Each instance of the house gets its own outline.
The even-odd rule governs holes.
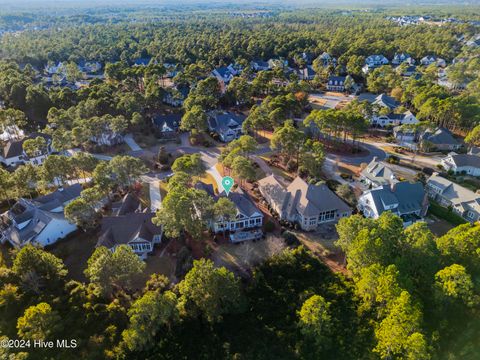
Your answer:
[[[152,122],[156,129],[158,129],[162,137],[171,137],[175,136],[178,132],[180,124],[182,118],[182,114],[176,113],[173,113],[165,115],[157,115],[152,118]]]
[[[93,143],[102,146],[114,146],[120,144],[124,142],[124,136],[121,134],[117,132],[113,131],[108,128],[105,128],[104,131],[100,135],[91,137],[90,140]]]
[[[392,65],[399,65],[405,62],[411,65],[412,65],[416,62],[415,61],[411,56],[406,53],[401,53],[397,54],[397,52],[394,56],[394,57],[392,60]]]
[[[401,217],[405,227],[421,219],[426,215],[428,208],[428,199],[421,182],[413,183],[405,181],[387,185],[383,185],[363,192],[358,201],[358,209],[367,217],[377,219],[384,211],[389,211]]]
[[[78,67],[80,71],[89,74],[97,73],[102,69],[102,65],[100,62],[96,61],[83,61],[79,62]]]
[[[155,244],[161,243],[162,237],[162,227],[153,224],[152,220],[156,214],[148,211],[146,212],[134,212],[102,218],[101,232],[96,247],[104,246],[113,251],[120,245],[129,245],[135,253],[142,259],[146,259],[148,254],[152,252]]]
[[[55,75],[55,74],[59,75],[59,74],[63,75],[66,73],[66,69],[65,65],[61,62],[60,62],[56,64],[49,64],[45,65],[44,70],[46,74],[51,75]]]
[[[437,128],[436,130],[432,130],[428,129],[424,133],[420,135],[420,142],[424,145],[421,147],[431,150],[435,149],[438,150],[457,150],[463,145],[458,141],[456,140],[448,129],[444,128]]]
[[[393,133],[395,138],[400,144],[407,143],[412,143],[416,140],[417,136],[417,130],[411,127],[396,126],[395,128],[394,126]]]
[[[451,208],[453,212],[462,217],[466,220],[472,223],[478,221],[480,218],[480,195],[470,190],[448,180],[442,177],[437,173],[433,173],[431,177],[427,180],[426,189],[429,197],[437,202],[444,207]]]
[[[133,66],[146,66],[150,63],[151,59],[152,58],[145,57],[147,58],[139,58],[135,60],[134,61]]]
[[[262,228],[264,216],[247,194],[242,189],[238,188],[230,192],[228,196],[222,191],[221,195],[216,196],[212,185],[199,182],[195,185],[195,188],[205,191],[217,201],[221,197],[227,197],[235,206],[237,210],[236,218],[232,219],[227,219],[223,221],[213,221],[210,225],[211,229],[216,233],[221,233],[225,231],[247,233],[254,229]],[[237,241],[232,240],[236,238],[230,239],[234,242],[239,242],[239,238],[246,240],[255,239],[255,237],[241,236],[236,235]]]
[[[434,63],[436,63],[436,57],[432,55],[427,55],[420,60],[420,64],[426,66],[428,66]]]
[[[335,222],[344,217],[351,215],[352,209],[324,184],[316,185],[307,183],[300,177],[295,178],[286,188],[273,174],[258,181],[259,191],[273,210],[277,213],[281,220],[298,223],[302,229],[308,231],[316,229],[320,224],[330,222]]]
[[[328,91],[337,91],[341,92],[345,91],[345,83],[346,77],[342,76],[329,76],[326,87]]]
[[[174,107],[181,107],[188,96],[190,89],[188,86],[178,86],[180,87],[175,87],[171,89],[167,89],[162,100],[164,103]]]
[[[325,52],[324,52],[317,58],[319,61],[323,66],[324,67],[326,67],[332,63],[336,61],[335,60],[329,53]]]
[[[480,156],[471,154],[458,154],[454,152],[450,152],[446,157],[441,160],[441,164],[446,171],[452,171],[456,174],[462,174],[474,176],[480,176]]]
[[[376,54],[378,55],[371,55],[366,58],[364,68],[363,66],[362,70],[365,74],[378,67],[389,64],[388,60],[385,56]]]
[[[43,246],[54,244],[57,240],[65,238],[69,234],[77,229],[76,225],[71,223],[65,219],[64,213],[64,209],[67,204],[79,197],[83,187],[79,183],[68,187],[59,189],[47,195],[36,198],[32,200],[21,198],[6,212],[0,216],[0,242],[3,243],[7,241],[16,248],[20,248],[28,244]]]
[[[428,66],[432,64],[436,64],[439,67],[446,67],[446,62],[445,60],[441,58],[437,58],[436,56],[430,55],[431,56],[427,56],[423,57],[420,61],[420,64],[424,66]]]
[[[0,127],[1,131],[0,136],[0,141],[4,141],[5,142],[11,140],[21,140],[25,135],[24,131],[19,128],[19,127],[15,125],[10,125],[12,126],[8,126]]]
[[[242,125],[246,117],[241,114],[237,114],[230,112],[212,112],[208,114],[208,126],[210,131],[216,133],[220,138],[221,142],[229,142],[236,139],[240,137],[242,133]]]
[[[258,71],[265,71],[270,69],[269,64],[270,63],[260,60],[255,60],[251,62],[251,66],[253,70]]]
[[[15,166],[30,163],[34,165],[38,165],[42,164],[46,157],[53,152],[51,144],[52,141],[50,136],[45,134],[38,133],[34,133],[20,140],[11,140],[7,141],[0,156],[0,162],[6,166]],[[38,152],[33,156],[31,157],[27,155],[23,148],[24,142],[29,139],[34,139],[37,137],[43,137],[46,141],[47,145],[45,151]]]
[[[311,81],[315,79],[316,73],[313,69],[311,65],[307,65],[305,68],[301,69],[298,70],[298,75],[300,80]]]
[[[400,114],[392,113],[385,115],[374,115],[372,118],[372,124],[378,126],[382,127],[395,125],[414,124],[419,123],[418,119],[409,110],[404,113]]]
[[[239,74],[239,72],[234,68],[233,64],[230,64],[230,65],[222,67],[217,68],[212,71],[211,75],[215,77],[219,81],[222,94],[226,92],[226,87],[233,78],[235,76]]]
[[[394,110],[400,105],[398,101],[397,101],[392,97],[385,94],[379,94],[372,103],[372,105],[375,105],[379,107],[384,107],[389,109],[393,111]]]
[[[400,66],[396,69],[399,74],[404,77],[409,77],[415,75],[418,77],[421,75],[418,73],[415,65],[410,65],[405,68],[400,67]]]
[[[393,183],[398,182],[392,170],[382,162],[378,161],[377,157],[374,157],[368,165],[361,171],[360,176],[361,181],[372,187],[376,187],[384,185],[388,185]]]
[[[287,60],[279,59],[270,59],[267,61],[268,65],[268,69],[272,70],[276,68],[287,69],[288,67],[288,62]]]

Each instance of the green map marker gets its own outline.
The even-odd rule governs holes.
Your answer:
[[[222,185],[228,197],[230,191],[234,184],[234,180],[231,177],[227,176],[222,178]]]

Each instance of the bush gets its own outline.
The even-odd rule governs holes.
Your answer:
[[[286,167],[287,171],[292,172],[296,170],[297,166],[296,161],[293,159],[291,159],[287,162]]]
[[[394,155],[390,155],[387,159],[387,162],[391,164],[398,164],[400,161],[399,157],[398,157]]]
[[[264,230],[269,233],[274,231],[275,227],[274,223],[271,221],[267,221],[264,226]]]
[[[286,244],[289,246],[293,247],[297,247],[301,245],[301,244],[297,237],[293,233],[289,231],[285,231],[282,235]]]
[[[327,179],[325,183],[330,190],[334,191],[341,185],[339,181],[332,179]]]
[[[193,266],[193,258],[191,252],[187,247],[183,246],[179,251],[177,254],[177,259],[175,271],[175,276],[177,277],[181,277],[185,275]]]

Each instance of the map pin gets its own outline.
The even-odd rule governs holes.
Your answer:
[[[234,184],[234,180],[231,177],[227,176],[222,178],[222,186],[224,189],[228,197],[230,191]]]

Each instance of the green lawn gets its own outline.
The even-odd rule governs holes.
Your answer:
[[[451,210],[442,206],[433,200],[430,200],[429,210],[429,213],[439,218],[447,221],[453,225],[458,225],[466,223],[467,221],[465,220],[460,216],[456,214]]]
[[[68,274],[69,278],[80,281],[85,281],[86,279],[83,272],[87,266],[87,261],[94,251],[97,240],[97,235],[91,232],[86,233],[80,230],[78,230],[70,235],[66,238],[47,248],[51,252],[56,256],[62,259],[68,270]]]

